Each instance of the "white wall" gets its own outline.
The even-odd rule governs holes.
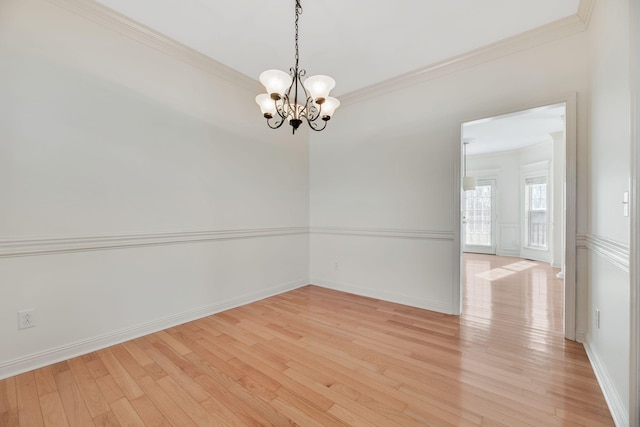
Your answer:
[[[142,334],[308,283],[308,146],[304,133],[294,138],[288,133],[268,130],[252,98],[259,89],[257,83],[241,78],[217,77],[215,66],[194,66],[44,0],[8,0],[0,3],[0,212],[0,377]],[[36,308],[37,327],[17,331],[17,310]]]
[[[456,72],[345,105],[339,110],[340,115],[322,137],[311,135],[311,278],[314,283],[367,295],[377,296],[451,314],[457,310],[457,247],[453,232],[458,226],[455,211],[459,190],[455,184],[460,147],[460,126],[463,122],[546,104],[573,92],[578,94],[578,150],[585,150],[586,60],[586,33],[580,33],[560,40],[488,61]],[[579,159],[579,176],[584,178],[586,165]],[[393,274],[402,275],[403,280],[392,280]],[[580,218],[579,226],[584,227],[585,221]]]
[[[496,183],[496,254],[503,256],[520,256],[547,262],[551,262],[555,239],[550,230],[549,234],[548,251],[531,250],[524,247],[524,215],[523,211],[524,197],[524,183],[522,175],[524,167],[546,161],[551,166],[553,159],[553,143],[550,136],[548,141],[543,141],[528,148],[501,152],[467,156],[467,165],[468,175],[483,179],[495,179]],[[556,185],[552,175],[547,169],[549,181],[549,197],[552,198],[552,190]],[[555,208],[549,203],[549,211],[552,216]],[[553,225],[551,220],[548,225]]]
[[[629,218],[623,216],[623,192],[629,191],[630,167],[630,100],[629,47],[629,0],[613,0],[605,2],[596,2],[593,18],[589,31],[589,169],[590,173],[589,188],[589,233],[587,237],[590,262],[590,295],[589,304],[590,326],[587,341],[587,348],[618,425],[628,425],[629,415],[629,334],[630,330],[629,255]],[[595,325],[595,309],[601,312],[600,328]]]
[[[595,306],[603,311],[601,330],[590,329],[588,347],[617,402],[625,402],[628,346],[628,276],[610,249],[624,253],[629,225],[619,218],[621,192],[628,187],[628,145],[627,62],[626,0],[598,1],[590,34],[580,33],[356,102],[346,102],[322,136],[311,135],[311,157],[305,139],[267,130],[252,99],[259,85],[183,61],[43,0],[6,0],[0,3],[0,224],[0,377],[304,284],[311,273],[314,283],[445,312],[455,312],[457,279],[456,208],[460,124],[470,120],[541,105],[577,92],[578,106],[578,232],[586,243],[578,255],[578,330],[586,331]],[[16,311],[35,307],[38,327],[17,332]],[[589,153],[586,144],[588,105],[591,120]],[[592,221],[587,229],[587,206]],[[587,166],[594,177],[587,181]]]

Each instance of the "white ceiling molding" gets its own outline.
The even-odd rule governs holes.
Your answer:
[[[257,93],[261,90],[262,86],[258,81],[247,76],[156,31],[133,20],[103,5],[92,0],[46,0],[51,3],[117,32],[132,39],[149,46],[161,52],[232,83],[240,85]]]
[[[467,68],[523,50],[565,37],[585,30],[590,19],[595,0],[581,0],[577,14],[534,29],[466,53],[372,85],[340,96],[342,105],[354,103],[404,87],[413,85]],[[184,45],[93,0],[46,0],[51,3],[110,29],[211,74],[258,93],[262,90],[258,81]]]
[[[500,41],[449,59],[387,80],[340,96],[342,105],[352,104],[373,97],[382,95],[389,92],[414,85],[468,68],[502,57],[560,39],[586,30],[588,24],[577,14]],[[585,3],[592,4],[594,0],[581,0],[580,7]]]
[[[577,16],[584,22],[586,28],[588,28],[591,18],[595,4],[595,0],[580,0],[579,7],[577,12]]]

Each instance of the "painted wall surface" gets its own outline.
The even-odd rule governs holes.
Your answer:
[[[304,134],[295,137],[267,129],[253,100],[258,84],[223,79],[202,68],[197,68],[43,0],[10,0],[0,4],[0,201],[0,377],[77,352],[141,334],[308,283],[308,145]],[[36,308],[37,327],[17,331],[17,310]],[[43,255],[17,256],[25,246],[47,249]],[[72,242],[77,252],[64,253]],[[113,243],[118,249],[103,249]]]
[[[553,245],[553,236],[550,229],[549,234],[549,249],[545,251],[526,251],[523,247],[524,242],[523,219],[524,188],[522,175],[523,167],[541,162],[547,162],[551,166],[553,159],[553,144],[550,136],[549,141],[544,141],[534,145],[530,148],[478,155],[468,156],[467,161],[468,174],[479,179],[494,179],[496,183],[496,249],[496,254],[503,256],[522,256],[548,262],[552,261]],[[553,194],[552,189],[556,187],[556,183],[553,179],[553,175],[549,172],[549,201]],[[551,202],[548,211],[553,215]],[[548,222],[552,227],[553,221]]]
[[[193,66],[43,0],[4,0],[0,6],[0,293],[0,377],[36,366],[295,287],[309,282],[340,289],[449,313],[455,312],[458,250],[455,239],[460,126],[463,122],[545,104],[576,92],[578,103],[578,233],[627,244],[629,224],[620,218],[621,195],[628,187],[628,117],[626,0],[598,1],[591,30],[505,56],[443,76],[343,105],[322,136],[268,131],[252,99],[260,90],[258,83],[223,78],[203,67]],[[578,256],[578,331],[590,331],[589,344],[621,402],[626,401],[628,317],[628,273],[583,246]],[[17,331],[16,311],[35,307],[38,327]],[[602,328],[596,331],[589,315],[596,306],[602,310]],[[50,252],[34,255],[43,246]],[[34,248],[29,256],[22,249]]]
[[[458,250],[454,240],[456,199],[460,190],[456,186],[461,123],[545,104],[571,93],[578,93],[578,150],[585,151],[586,55],[586,33],[579,34],[486,62],[457,72],[346,105],[339,110],[340,117],[322,137],[311,135],[310,197],[311,209],[311,282],[370,295],[388,294],[422,307],[449,313],[455,312],[457,304],[454,288],[459,286],[456,274]],[[389,270],[405,276],[403,284],[389,282]],[[392,260],[412,260],[417,251],[422,254],[411,268]],[[385,230],[403,230],[410,236],[402,240]],[[578,174],[584,186],[585,164],[579,159]],[[319,229],[331,229],[334,234],[315,233]],[[579,212],[584,212],[585,197],[581,197]],[[339,250],[350,240],[349,252]],[[359,228],[369,236],[354,235]],[[578,227],[585,227],[586,220],[580,218]],[[340,266],[336,275],[335,262]]]
[[[605,244],[615,244],[628,254],[629,236],[629,218],[624,216],[622,207],[623,193],[629,190],[630,168],[630,100],[629,47],[629,0],[614,0],[606,2],[596,2],[593,18],[589,31],[589,159],[590,181],[589,207],[590,233],[593,249],[590,254],[590,299],[589,303],[590,325],[587,342],[598,373],[618,425],[627,425],[629,410],[629,332],[630,282],[628,266],[612,263]],[[600,309],[600,328],[595,327],[595,309]]]

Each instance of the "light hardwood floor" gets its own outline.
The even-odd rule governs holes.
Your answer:
[[[562,338],[562,284],[547,265],[517,259],[479,255],[465,255],[464,316],[456,317],[309,286],[44,368],[0,381],[0,426],[89,426],[93,425],[206,426],[300,425],[305,426],[475,426],[609,426],[614,425],[582,346]]]

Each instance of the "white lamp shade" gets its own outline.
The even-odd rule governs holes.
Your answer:
[[[287,89],[288,89],[292,82],[292,77],[288,74],[280,70],[275,70],[267,70],[260,74],[259,79],[266,89],[269,95],[278,94],[281,98]]]
[[[331,117],[334,113],[336,109],[340,106],[340,101],[337,99],[333,97],[327,97],[324,103],[320,106],[321,108],[321,113],[322,117]]]
[[[261,112],[265,115],[269,115],[272,117],[276,115],[276,106],[274,100],[267,94],[261,94],[255,97],[256,103],[260,106]]]
[[[464,191],[475,190],[477,185],[476,178],[474,177],[467,176],[463,177],[463,189]]]
[[[303,83],[304,86],[313,100],[324,99],[328,98],[330,92],[335,86],[335,80],[329,76],[321,75],[315,75],[317,76],[312,76],[306,79]]]

